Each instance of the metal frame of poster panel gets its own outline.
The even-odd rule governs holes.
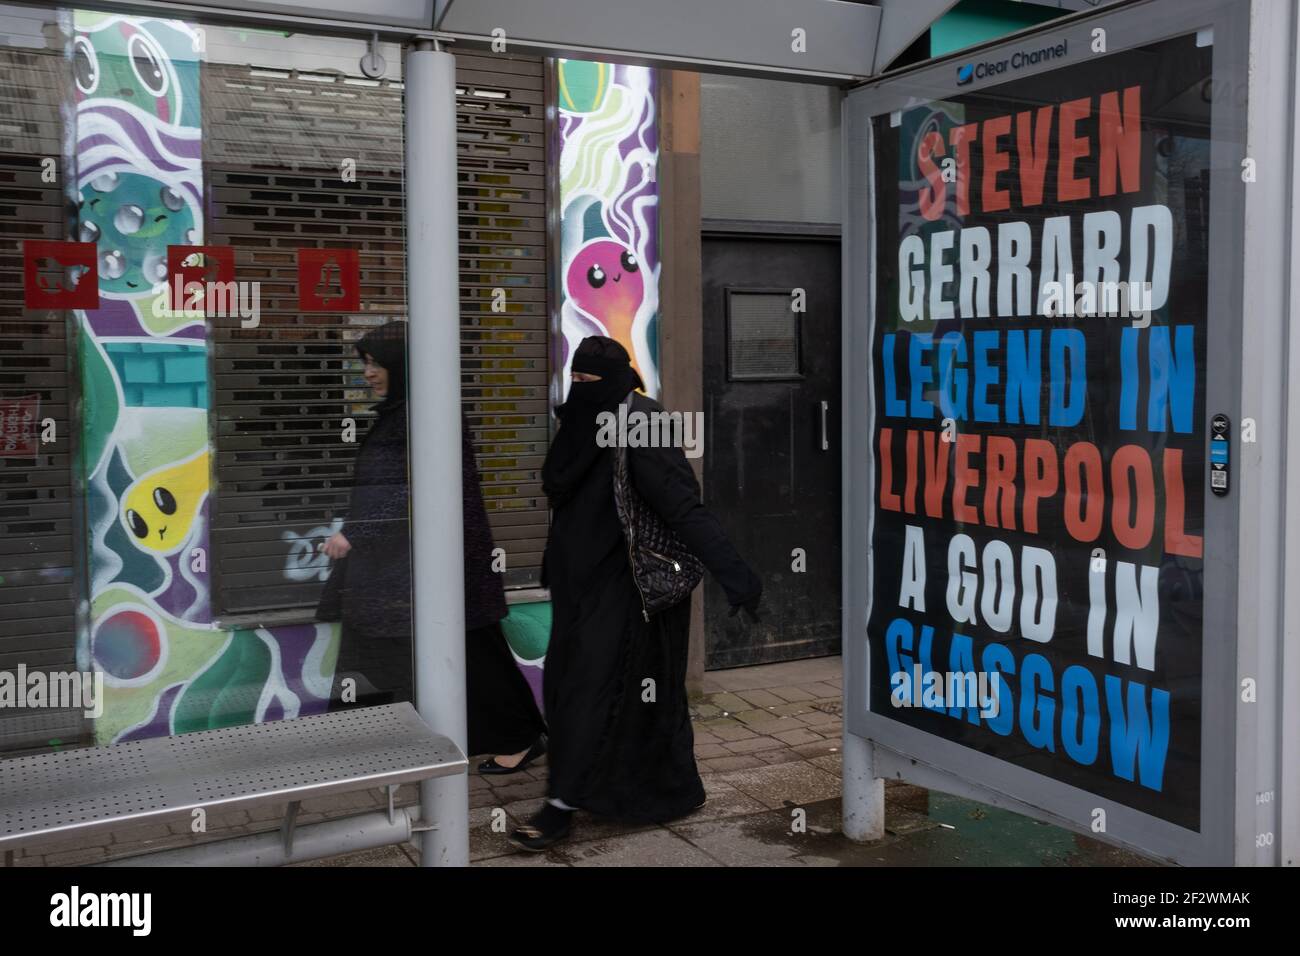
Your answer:
[[[1238,600],[1239,496],[1214,497],[1204,477],[1203,567],[1221,571],[1203,575],[1200,668],[1199,769],[1196,799],[1200,819],[1184,826],[1162,817],[1147,795],[1148,812],[1131,807],[1133,785],[1119,797],[1099,794],[1048,760],[1051,776],[869,709],[870,622],[872,614],[876,499],[876,375],[874,345],[878,282],[876,146],[872,120],[933,102],[983,93],[1057,72],[1065,89],[1080,88],[1069,74],[1097,57],[1120,55],[1185,36],[1210,49],[1213,88],[1246,83],[1251,4],[1232,0],[1147,0],[1115,9],[1072,17],[854,88],[844,102],[845,219],[844,300],[851,311],[844,325],[845,380],[844,463],[845,731],[871,741],[874,773],[977,799],[1177,863],[1232,864],[1240,842],[1233,811],[1239,804],[1237,733]],[[1247,111],[1216,96],[1211,106],[1206,297],[1203,328],[1204,382],[1196,382],[1192,435],[1209,434],[1209,418],[1220,412],[1236,423],[1241,417],[1241,325],[1245,192],[1241,174]],[[932,557],[930,594],[942,609],[947,559]],[[954,535],[969,528],[984,542],[1003,533],[945,519]],[[1056,211],[1076,218],[1098,206],[1066,203]],[[1052,57],[1025,64],[1024,52],[1058,48]],[[1095,28],[1105,30],[1106,53],[1092,52]],[[1041,547],[1052,550],[1064,532],[1039,536]],[[990,63],[1003,67],[958,75],[963,66]],[[1088,90],[1091,98],[1124,86],[1118,81]],[[1070,761],[1056,737],[1051,760]],[[1085,93],[1072,92],[1040,101],[1057,104]],[[1026,327],[1048,329],[1048,320],[1030,318]],[[1114,671],[1108,625],[1105,662]],[[1014,677],[1014,707],[1020,707],[1019,673]],[[874,596],[892,607],[899,594]],[[931,614],[936,632],[945,620],[940,612]],[[1147,415],[1147,388],[1142,388],[1142,419]],[[1019,51],[1020,69],[1005,69]],[[1002,640],[1026,640],[1015,629]],[[1186,447],[1189,461],[1198,461],[1197,450]],[[1042,752],[1029,761],[1042,770]],[[1004,113],[1030,108],[1011,103]],[[925,521],[922,505],[913,520]],[[891,561],[903,554],[891,547]]]

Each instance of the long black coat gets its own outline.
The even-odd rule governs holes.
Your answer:
[[[704,790],[697,771],[685,684],[690,606],[689,600],[645,621],[613,499],[613,449],[602,452],[581,480],[580,487],[555,509],[543,566],[553,602],[553,622],[544,675],[544,702],[550,733],[549,772],[550,796],[597,813],[632,822],[658,822],[684,815],[704,802]],[[629,448],[632,486],[707,566],[734,605],[746,603],[761,594],[761,582],[731,545],[716,518],[701,504],[699,484],[680,448]],[[634,396],[632,410],[651,412],[661,407],[642,395]]]
[[[353,547],[346,559],[333,569],[317,614],[323,619],[338,617],[342,620],[342,641],[336,673],[361,672],[379,691],[392,692],[396,700],[412,700],[412,635],[407,410],[405,401],[377,405],[378,417],[361,444],[354,465],[354,483],[342,532]],[[493,541],[484,505],[467,423],[462,416],[462,470],[465,600],[466,629],[472,631],[497,623],[507,614],[502,575],[492,570]]]
[[[395,700],[412,700],[411,577],[406,402],[401,401],[377,405],[378,416],[363,440],[355,460],[348,514],[341,531],[352,547],[346,558],[333,567],[317,616],[332,617],[331,605],[337,606],[343,627],[336,673],[360,673],[379,691],[393,694]]]

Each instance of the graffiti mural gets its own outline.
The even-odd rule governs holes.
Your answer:
[[[96,740],[103,743],[303,715],[325,710],[338,642],[337,625],[314,624],[272,628],[220,629],[213,624],[208,567],[212,443],[209,435],[208,320],[202,311],[165,303],[169,246],[202,244],[205,236],[200,89],[201,36],[183,21],[75,11],[65,20],[72,83],[67,160],[77,212],[76,239],[97,244],[100,308],[76,312],[84,408],[79,466],[87,494],[89,609],[79,646],[79,666],[104,671],[105,709],[96,726]]]
[[[557,66],[562,301],[559,334],[556,338],[554,397],[557,403],[568,390],[568,358],[584,336],[599,334],[615,338],[627,348],[652,397],[659,393],[658,326],[659,257],[657,164],[658,146],[654,71],[649,68],[560,59]]]

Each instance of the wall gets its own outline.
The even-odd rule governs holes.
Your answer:
[[[840,92],[836,88],[753,78],[701,74],[700,113],[701,141],[701,211],[704,219],[810,223],[838,223],[841,217],[840,138]]]

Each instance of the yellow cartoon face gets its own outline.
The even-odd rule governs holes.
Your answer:
[[[170,554],[181,548],[189,538],[196,516],[209,488],[209,454],[205,451],[185,461],[149,472],[129,486],[122,500],[122,522],[138,546],[162,554]]]

